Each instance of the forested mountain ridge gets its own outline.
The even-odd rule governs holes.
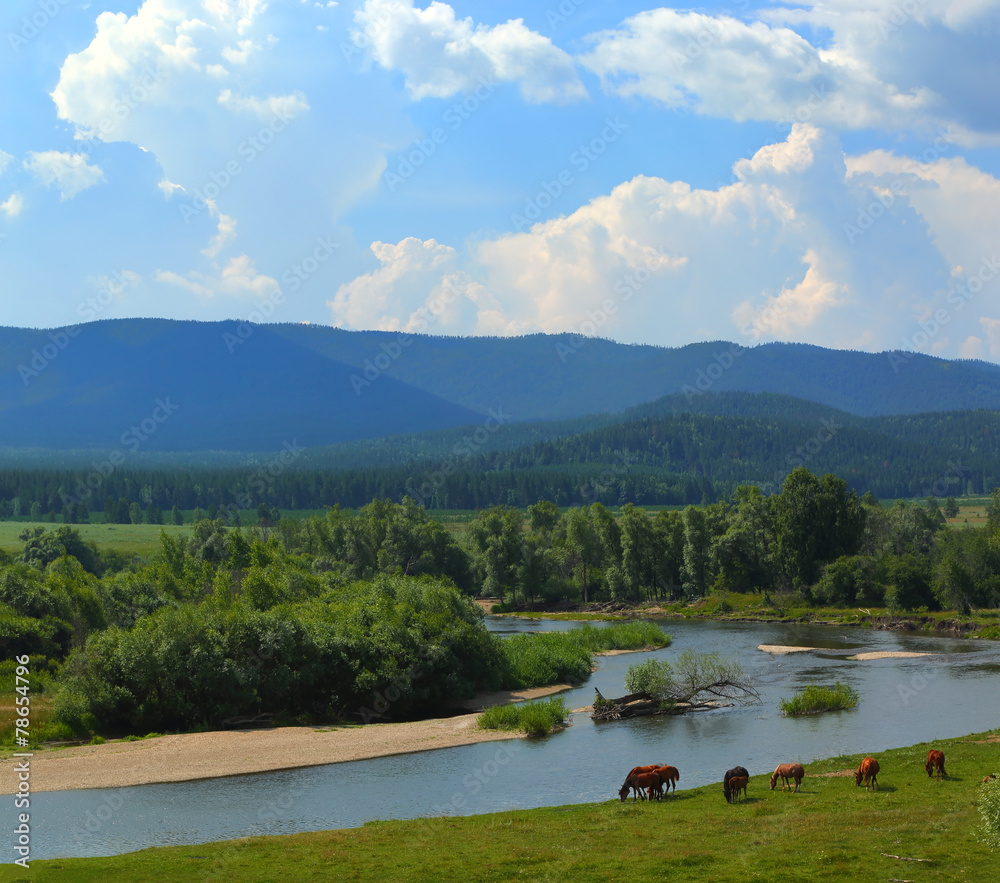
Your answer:
[[[598,429],[603,417],[636,407],[635,416],[710,410],[730,416],[756,416],[739,408],[773,407],[771,402],[713,394],[741,391],[791,396],[815,404],[795,406],[803,417],[821,407],[863,416],[1000,408],[1000,367],[985,362],[947,361],[919,354],[875,354],[775,343],[746,348],[724,342],[700,343],[674,349],[563,335],[531,335],[514,338],[466,338],[351,331],[311,325],[258,325],[136,319],[103,321],[58,330],[0,328],[0,447],[56,450],[125,447],[131,452],[229,450],[251,452],[276,451],[286,441],[310,448],[484,423],[491,412],[503,415],[504,425],[526,421],[590,419],[587,428]],[[145,421],[152,432],[130,432]]]

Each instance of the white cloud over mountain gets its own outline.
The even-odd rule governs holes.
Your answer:
[[[767,146],[734,165],[735,183],[712,190],[693,189],[683,182],[640,175],[563,217],[535,225],[530,231],[472,242],[462,253],[438,242],[413,240],[373,246],[382,268],[342,286],[331,304],[334,320],[351,327],[406,328],[416,306],[449,275],[462,274],[466,320],[459,333],[502,333],[580,331],[636,341],[655,339],[672,345],[709,337],[741,340],[792,339],[843,347],[895,349],[929,312],[942,307],[957,280],[976,270],[987,241],[975,231],[1000,229],[1000,202],[994,197],[1000,182],[960,161],[940,160],[893,178],[903,162],[882,151],[846,160],[837,139],[813,125],[796,125],[786,140]],[[949,329],[956,343],[971,334],[971,310]],[[973,205],[972,218],[966,219],[961,206]],[[938,348],[949,339],[943,334],[932,342]]]

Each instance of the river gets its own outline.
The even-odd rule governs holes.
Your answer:
[[[511,809],[600,801],[613,798],[631,766],[664,762],[680,769],[680,789],[720,781],[724,770],[739,763],[751,771],[751,789],[768,787],[763,778],[779,763],[870,752],[999,727],[1000,643],[829,626],[674,621],[664,624],[674,643],[662,651],[601,657],[598,669],[585,685],[563,694],[570,709],[590,705],[596,686],[607,697],[623,694],[626,669],[648,655],[668,659],[688,648],[740,659],[759,687],[762,704],[677,716],[663,716],[596,724],[584,713],[573,714],[569,728],[549,737],[480,744],[363,761],[201,781],[113,789],[38,793],[32,797],[32,858],[109,855],[160,845],[194,844],[239,837],[354,827],[371,820],[485,813]],[[858,690],[862,700],[854,710],[786,719],[778,709],[778,700],[809,684],[832,684],[839,679]],[[502,634],[571,628],[579,623],[490,617],[489,628]],[[860,651],[903,651],[935,654],[930,656],[856,661],[844,657]],[[819,647],[820,651],[774,656],[756,649],[761,644]]]

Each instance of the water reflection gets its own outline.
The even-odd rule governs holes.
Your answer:
[[[483,744],[357,762],[188,783],[38,794],[32,799],[33,857],[108,855],[155,845],[198,843],[258,834],[274,834],[357,826],[368,820],[488,812],[613,798],[627,770],[640,763],[670,763],[681,771],[680,789],[720,780],[725,770],[739,763],[751,770],[751,790],[767,786],[762,777],[779,763],[866,752],[990,729],[1000,725],[1000,711],[992,700],[1000,673],[1000,646],[994,643],[887,632],[858,631],[844,636],[842,628],[805,625],[670,622],[664,628],[675,638],[671,647],[652,653],[603,657],[590,681],[564,695],[570,709],[591,704],[595,686],[607,697],[622,694],[627,667],[649,656],[670,659],[687,648],[739,658],[758,683],[763,703],[677,717],[652,717],[595,725],[586,714],[573,714],[571,728],[548,738]],[[809,683],[831,684],[840,679],[862,694],[855,710],[792,719],[781,716],[777,702]],[[490,628],[501,633],[568,629],[579,623],[496,618]],[[845,658],[863,650],[934,653],[930,656],[859,661]],[[757,650],[759,644],[819,647],[823,650],[776,656]],[[372,785],[392,781],[392,789]]]

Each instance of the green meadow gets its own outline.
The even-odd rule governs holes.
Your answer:
[[[801,793],[768,790],[768,770],[752,770],[746,802],[726,805],[719,783],[680,791],[658,803],[606,802],[472,816],[372,822],[355,829],[244,839],[196,846],[156,848],[111,858],[67,859],[33,862],[29,872],[8,864],[0,867],[0,881],[70,881],[74,883],[206,881],[398,881],[640,881],[670,879],[681,881],[818,881],[996,881],[998,855],[975,838],[981,817],[976,805],[982,777],[1000,768],[1000,736],[995,732],[933,743],[945,752],[949,779],[930,780],[924,770],[928,744],[873,753],[882,766],[877,793],[855,786],[853,776],[833,775],[857,767],[861,754],[808,763]],[[582,762],[566,776],[586,776],[586,763]],[[623,759],[623,778],[631,762],[649,758]],[[607,782],[609,797],[621,782]]]
[[[191,525],[180,526],[152,524],[74,524],[73,528],[78,531],[84,540],[95,542],[99,548],[145,557],[160,550],[160,534],[161,530],[174,537],[188,536],[191,531]],[[50,531],[60,525],[47,522],[28,522],[0,521],[0,549],[14,555],[19,554],[25,545],[18,537],[25,530],[40,526]]]

